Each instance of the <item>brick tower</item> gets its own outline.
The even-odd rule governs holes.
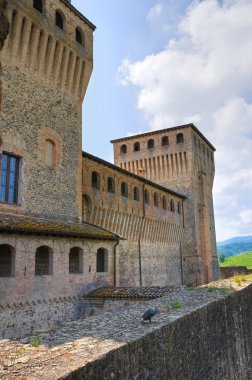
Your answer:
[[[182,242],[183,252],[183,276],[185,284],[199,284],[206,283],[219,277],[219,270],[216,252],[216,242],[212,190],[215,170],[214,165],[214,153],[215,149],[196,127],[191,124],[176,127],[114,140],[112,142],[114,146],[114,158],[115,164],[127,170],[170,188],[188,197],[184,202],[184,238]]]
[[[40,216],[58,219],[81,220],[82,206],[82,193],[81,189],[82,173],[82,115],[81,106],[87,88],[93,65],[93,37],[94,25],[90,22],[66,0],[9,0],[6,12],[10,25],[10,33],[1,53],[3,101],[0,122],[0,165],[7,174],[7,179],[2,175],[0,202],[1,211],[34,216]]]

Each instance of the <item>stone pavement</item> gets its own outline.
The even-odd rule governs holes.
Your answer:
[[[113,312],[106,312],[100,315],[89,317],[85,319],[67,323],[57,330],[39,333],[34,336],[27,336],[17,341],[5,340],[0,341],[0,379],[5,380],[17,379],[36,380],[52,380],[66,378],[68,374],[79,368],[84,366],[91,362],[128,343],[134,341],[164,325],[172,323],[173,321],[226,295],[226,291],[201,289],[189,290],[182,288],[174,291],[161,298],[136,304]],[[146,309],[154,306],[160,308],[161,312],[153,318],[153,322],[142,324],[141,317]]]

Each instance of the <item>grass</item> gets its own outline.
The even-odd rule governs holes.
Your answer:
[[[171,306],[175,309],[183,308],[182,307],[182,305],[180,301],[176,300],[175,300],[171,302]]]
[[[30,345],[33,347],[38,347],[40,344],[40,337],[38,336],[36,336],[30,341]]]
[[[250,252],[248,252],[233,256],[227,257],[224,262],[219,264],[221,268],[222,267],[239,266],[244,266],[248,268],[248,269],[252,269],[252,251]]]

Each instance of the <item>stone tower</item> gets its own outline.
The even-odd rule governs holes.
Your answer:
[[[183,279],[186,284],[199,284],[206,283],[219,277],[219,270],[216,252],[216,242],[212,190],[215,170],[214,165],[214,153],[215,149],[196,127],[191,124],[137,135],[111,141],[114,145],[114,156],[115,164],[127,170],[170,188],[186,196],[183,207],[185,232],[182,244],[183,258]]]
[[[69,220],[81,220],[82,206],[82,125],[82,103],[93,67],[93,33],[95,26],[90,22],[66,0],[9,0],[6,12],[10,25],[10,33],[1,52],[3,98],[0,119],[0,165],[3,169],[0,197],[0,206],[2,212]],[[4,178],[4,171],[7,167],[8,178]]]

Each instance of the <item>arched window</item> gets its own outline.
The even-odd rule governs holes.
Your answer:
[[[108,177],[107,182],[107,192],[112,193],[114,194],[115,192],[115,182],[113,178],[112,177]]]
[[[162,201],[162,208],[165,210],[167,210],[167,200],[165,196],[163,196]]]
[[[55,145],[53,141],[48,139],[48,140],[45,141],[45,164],[49,167],[53,168],[55,165]]]
[[[92,186],[94,189],[98,189],[99,191],[100,187],[100,175],[95,171],[93,172],[92,173]]]
[[[99,272],[108,272],[108,254],[107,250],[103,248],[99,248],[97,252],[97,258],[96,271]]]
[[[87,222],[89,222],[91,217],[92,208],[92,204],[91,200],[89,196],[85,194],[83,197],[83,220]]]
[[[42,0],[33,0],[33,8],[40,12],[41,13],[43,13],[43,5]]]
[[[155,192],[153,197],[154,201],[154,206],[157,207],[159,206],[158,194],[159,193]]]
[[[173,213],[175,211],[175,207],[173,199],[171,199],[170,202],[170,209]]]
[[[57,10],[55,14],[55,22],[56,26],[57,26],[61,29],[63,30],[64,28],[64,20],[63,16],[59,10]]]
[[[46,246],[41,246],[36,250],[35,261],[35,274],[36,276],[47,275],[52,275],[52,252],[50,248]]]
[[[152,139],[148,140],[148,141],[147,145],[148,149],[153,149],[154,147],[154,141],[155,140]]]
[[[162,146],[168,146],[169,145],[169,141],[168,136],[163,136],[162,139]]]
[[[136,187],[134,187],[134,199],[135,201],[139,201],[139,197],[140,199],[139,194],[139,189]]]
[[[69,273],[72,274],[78,274],[83,273],[83,252],[81,248],[77,247],[74,247],[70,249],[69,258]]]
[[[126,154],[127,152],[127,148],[126,144],[123,144],[120,149],[121,154]]]
[[[177,140],[177,144],[183,143],[184,142],[184,138],[183,133],[178,133],[176,138]]]
[[[149,192],[146,188],[144,191],[144,200],[145,204],[149,204]]]
[[[128,185],[124,182],[122,182],[121,187],[121,195],[122,197],[126,197],[127,199],[128,195]]]
[[[134,147],[134,152],[140,151],[140,143],[139,142],[135,142]]]
[[[76,37],[76,42],[77,42],[81,45],[83,45],[83,36],[82,31],[78,28],[76,28],[76,34],[75,39]]]
[[[177,205],[177,210],[178,214],[181,214],[181,204],[179,201]]]
[[[14,248],[8,245],[4,244],[3,244],[1,245],[0,246],[0,277],[11,277],[15,276],[15,253]]]

